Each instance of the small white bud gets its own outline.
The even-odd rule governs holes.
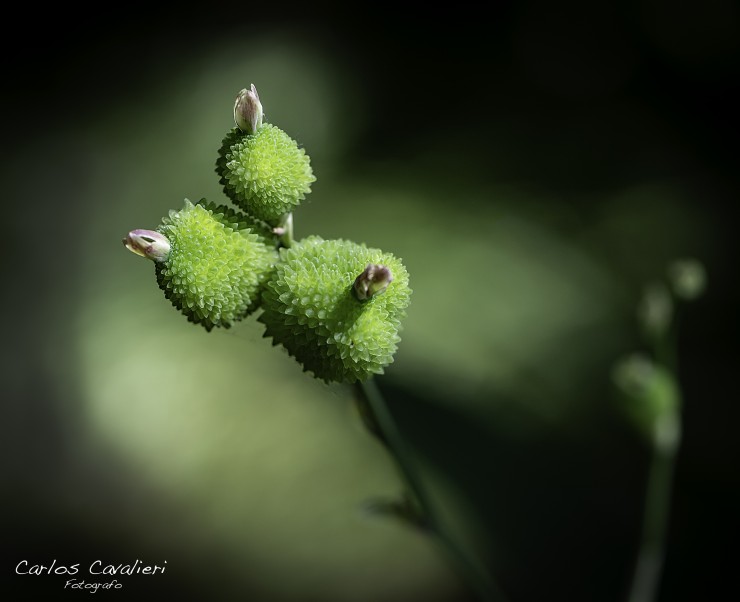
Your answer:
[[[242,89],[238,94],[234,106],[234,120],[239,129],[248,134],[253,134],[262,126],[263,116],[263,109],[255,86],[251,83],[251,89]]]
[[[123,240],[123,245],[132,252],[138,255],[152,260],[156,262],[161,262],[166,260],[170,252],[170,244],[167,238],[155,231],[142,229],[137,229],[130,232]]]

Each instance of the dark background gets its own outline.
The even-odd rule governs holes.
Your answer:
[[[434,198],[428,210],[474,230],[512,212],[569,241],[612,274],[621,297],[608,308],[609,344],[598,331],[585,330],[557,343],[564,349],[594,349],[592,364],[579,366],[576,392],[565,388],[552,403],[575,408],[556,421],[517,407],[532,391],[498,388],[495,378],[472,386],[418,387],[418,376],[405,378],[401,365],[380,382],[401,427],[425,464],[465,501],[487,564],[512,602],[532,600],[624,600],[636,546],[648,449],[610,401],[609,365],[621,355],[643,346],[632,312],[642,286],[678,256],[696,256],[707,266],[707,294],[683,311],[678,340],[684,426],[672,504],[665,574],[659,600],[713,599],[733,584],[739,486],[735,374],[737,365],[735,205],[738,193],[737,138],[739,13],[736,4],[720,0],[682,5],[657,0],[648,2],[523,2],[493,3],[485,14],[458,4],[441,10],[363,7],[344,14],[211,5],[196,12],[117,14],[115,10],[92,25],[62,10],[6,20],[2,45],[6,71],[3,88],[5,197],[3,251],[5,328],[3,362],[7,394],[3,396],[3,581],[18,600],[43,592],[53,600],[61,594],[57,580],[20,580],[12,571],[19,558],[51,559],[126,558],[143,555],[137,529],[148,529],[146,517],[168,517],[168,502],[155,485],[141,484],[137,468],[113,454],[96,459],[75,479],[77,422],[65,418],[53,359],[67,354],[64,315],[74,322],[83,283],[96,278],[72,258],[94,255],[80,229],[91,209],[80,200],[89,188],[85,159],[66,161],[63,142],[122,114],[146,114],[148,98],[167,99],[168,77],[187,82],[189,67],[220,45],[248,46],[251,39],[277,31],[299,47],[316,49],[350,75],[351,99],[343,113],[351,131],[336,154],[326,153],[326,175],[343,174],[347,181],[380,177],[384,183]],[[117,595],[158,595],[171,599],[271,599],[271,591],[246,559],[236,560],[221,548],[175,551],[162,545],[171,567],[180,553],[201,570],[177,573],[167,581],[134,583]],[[613,200],[622,190],[668,182],[655,203],[648,194],[618,206]],[[482,423],[448,400],[483,404],[498,399],[493,421]],[[74,509],[75,494],[84,499],[93,489],[101,513],[93,520]],[[457,304],[461,315],[488,260],[480,257]],[[394,590],[388,599],[428,599],[411,575],[409,588]],[[499,185],[523,192],[525,202],[501,201]],[[133,482],[138,492],[125,513],[116,502]],[[288,599],[323,599],[320,587]],[[62,503],[53,496],[64,487],[77,491]],[[440,302],[415,290],[414,304]],[[156,162],[143,155],[140,170],[157,170]],[[452,588],[438,599],[458,599],[464,590]],[[464,229],[459,226],[442,245],[454,245]],[[75,171],[58,178],[58,165]],[[454,312],[439,319],[459,320]]]

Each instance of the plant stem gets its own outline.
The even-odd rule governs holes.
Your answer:
[[[292,213],[286,213],[281,219],[278,226],[283,231],[280,237],[280,241],[283,247],[289,248],[292,246],[294,241],[293,236],[293,220]]]
[[[653,432],[651,457],[647,480],[640,547],[634,572],[628,602],[652,602],[657,596],[664,563],[668,523],[676,458],[681,439],[681,410],[679,402],[673,408],[657,418]],[[678,371],[677,337],[679,313],[675,311],[672,329],[652,339],[652,344],[655,361],[672,375],[677,375]]]
[[[667,441],[661,441],[659,437],[655,437],[648,477],[640,548],[629,596],[629,602],[652,602],[656,597],[664,563],[669,512],[675,461],[680,439],[680,418],[678,409],[665,417],[667,423],[664,427],[675,431],[675,437],[669,437]]]
[[[372,378],[357,384],[357,390],[367,403],[367,409],[379,431],[379,435],[394,459],[400,473],[408,488],[422,511],[425,525],[441,544],[465,581],[481,601],[492,602],[504,602],[505,598],[499,591],[492,579],[471,561],[448,533],[437,516],[426,489],[416,471],[407,446],[383,397],[374,380]]]

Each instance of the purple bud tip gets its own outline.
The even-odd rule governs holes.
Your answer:
[[[357,297],[360,301],[364,301],[384,292],[393,279],[390,269],[385,266],[378,264],[368,264],[364,271],[354,281],[353,288]]]
[[[250,89],[242,89],[238,94],[234,106],[234,120],[239,129],[248,134],[253,134],[262,126],[263,118],[263,110],[255,85],[251,84]]]
[[[122,242],[127,249],[140,256],[159,262],[167,260],[170,250],[170,244],[167,238],[158,232],[144,229],[137,229],[129,232]]]

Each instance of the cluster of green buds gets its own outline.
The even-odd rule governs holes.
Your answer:
[[[680,437],[680,415],[681,397],[676,374],[676,343],[677,313],[682,302],[693,301],[701,296],[706,286],[706,273],[702,264],[696,259],[688,258],[674,261],[668,267],[665,278],[657,279],[646,286],[637,308],[638,321],[646,342],[652,353],[634,353],[618,361],[613,368],[612,377],[627,415],[640,432],[660,450],[673,452]]]
[[[293,236],[293,211],[305,198],[315,180],[308,155],[288,134],[272,124],[264,123],[263,108],[255,86],[239,91],[234,106],[235,126],[224,137],[215,164],[224,192],[239,210],[202,200],[194,204],[186,199],[182,209],[170,212],[155,230],[132,230],[122,241],[129,250],[154,262],[157,283],[166,296],[190,321],[203,326],[208,332],[215,327],[227,327],[260,309],[259,321],[265,326],[265,335],[286,349],[308,371],[324,381],[354,382],[382,372],[391,363],[400,338],[399,333],[411,293],[407,271],[399,259],[390,254],[345,240],[325,240],[315,235],[294,243]]]

